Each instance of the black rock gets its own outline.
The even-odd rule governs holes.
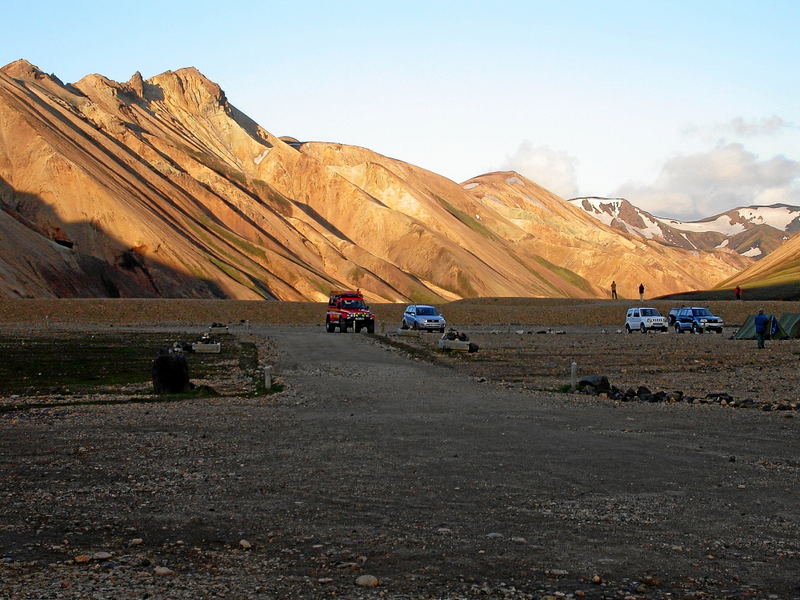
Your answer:
[[[157,394],[174,393],[181,393],[190,389],[189,372],[188,363],[184,355],[173,353],[166,349],[162,349],[159,354],[154,360],[152,366],[152,378],[154,390]]]
[[[581,379],[577,385],[582,388],[590,386],[596,389],[593,393],[599,393],[608,392],[612,389],[606,376],[592,376]]]

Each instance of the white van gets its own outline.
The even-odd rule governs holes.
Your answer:
[[[657,309],[645,307],[638,307],[636,308],[629,308],[626,315],[625,328],[628,334],[637,329],[642,333],[646,333],[650,330],[659,330],[663,332],[667,332],[668,326],[667,319],[661,315]]]

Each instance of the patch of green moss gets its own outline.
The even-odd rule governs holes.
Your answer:
[[[488,239],[495,241],[498,240],[497,236],[484,225],[474,218],[463,211],[457,208],[442,198],[435,195],[436,200],[452,215],[471,229],[479,233]]]
[[[239,283],[251,289],[254,289],[252,281],[242,273],[226,263],[211,256],[208,261],[230,278]]]
[[[241,250],[247,255],[256,257],[266,261],[266,254],[265,250],[256,246],[247,240],[233,233],[229,230],[215,223],[209,223],[209,228],[215,232],[222,238],[229,242],[234,246]]]
[[[430,292],[425,289],[418,289],[411,290],[409,297],[413,304],[421,304],[430,305],[439,302],[441,298]]]
[[[260,198],[269,202],[275,209],[278,213],[284,216],[291,216],[293,213],[293,206],[291,201],[267,183],[259,179],[254,179],[251,184],[253,192]]]
[[[588,281],[574,272],[566,268],[558,266],[537,255],[535,259],[538,263],[546,267],[547,269],[556,274],[567,282],[581,290],[587,292],[591,292],[591,287]]]

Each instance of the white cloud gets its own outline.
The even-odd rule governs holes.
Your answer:
[[[683,134],[690,137],[697,137],[707,140],[724,140],[729,136],[737,138],[772,137],[791,130],[797,130],[799,126],[774,115],[769,117],[763,117],[759,119],[748,120],[743,117],[736,117],[726,122],[706,126],[688,125],[683,130]]]
[[[528,140],[522,142],[514,154],[507,156],[502,169],[515,171],[523,175],[535,183],[564,198],[569,198],[577,195],[576,168],[578,162],[577,158],[565,152],[555,150],[545,146],[535,146]]]
[[[710,151],[687,155],[675,156],[666,162],[655,182],[651,184],[628,183],[620,187],[615,194],[626,198],[634,204],[657,215],[685,219],[695,219],[707,217],[736,207],[754,204],[781,203],[800,205],[800,162],[779,155],[769,159],[761,160],[738,143],[719,144]]]
[[[744,137],[750,137],[763,135],[768,136],[781,132],[782,130],[796,128],[792,124],[777,116],[770,116],[772,117],[762,118],[760,120],[749,122],[740,117],[734,119],[727,125],[734,134]]]

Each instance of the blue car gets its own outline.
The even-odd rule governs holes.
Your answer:
[[[434,331],[444,332],[446,327],[446,320],[438,311],[435,307],[427,305],[409,305],[405,310],[400,328],[407,329]]]
[[[702,333],[707,330],[721,333],[724,325],[723,319],[715,316],[706,308],[698,307],[686,307],[670,311],[670,318],[674,318],[674,327],[676,332],[679,333],[689,330],[693,333]]]

